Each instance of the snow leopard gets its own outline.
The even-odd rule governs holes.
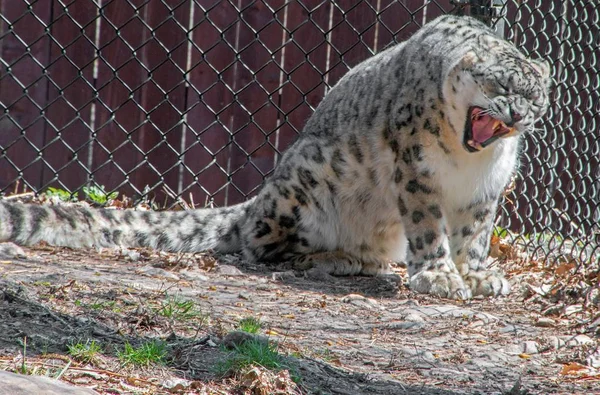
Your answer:
[[[150,211],[97,209],[75,205],[41,205],[0,202],[0,240],[28,246],[43,241],[52,245],[85,248],[130,248],[143,247],[176,252],[215,251],[219,253],[240,253],[246,261],[293,265],[298,271],[311,270],[328,275],[384,275],[390,273],[392,261],[407,265],[408,285],[414,291],[439,297],[463,300],[479,295],[492,297],[509,293],[511,286],[500,271],[489,269],[487,259],[494,218],[504,189],[516,171],[522,137],[532,132],[549,107],[550,64],[524,56],[513,44],[497,36],[486,24],[467,16],[444,15],[422,26],[412,37],[381,52],[350,69],[324,97],[293,144],[288,148],[255,197],[234,206],[178,211]]]

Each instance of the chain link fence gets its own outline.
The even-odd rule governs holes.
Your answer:
[[[600,208],[600,66],[597,59],[600,46],[600,3],[592,1],[560,0],[461,1],[389,0],[286,1],[282,0],[0,0],[0,188],[5,195],[27,189],[40,192],[51,186],[74,192],[88,185],[102,185],[108,190],[140,198],[146,195],[160,200],[177,196],[202,206],[208,201],[228,206],[251,197],[276,165],[279,155],[295,138],[328,89],[353,66],[389,45],[407,38],[429,20],[448,12],[471,13],[495,22],[496,30],[532,56],[550,59],[554,70],[553,106],[536,134],[527,138],[519,179],[501,210],[498,224],[528,238],[546,256],[566,246],[586,260],[598,256]]]

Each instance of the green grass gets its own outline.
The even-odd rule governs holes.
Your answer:
[[[242,319],[241,319],[238,324],[238,329],[244,332],[250,333],[253,334],[258,333],[258,331],[262,328],[262,324],[259,319],[252,317],[247,317]]]
[[[44,193],[47,197],[56,197],[60,200],[64,202],[74,202],[78,200],[78,193],[76,192],[72,193],[65,190],[59,188],[49,187],[48,188]]]
[[[243,343],[230,352],[226,358],[216,364],[215,369],[217,375],[224,376],[236,373],[244,370],[252,366],[261,366],[267,369],[276,370],[289,369],[282,357],[278,352],[276,346],[271,343],[263,342],[255,340],[251,340]]]
[[[76,305],[94,310],[108,310],[112,311],[116,313],[120,312],[123,310],[118,306],[117,305],[117,301],[105,301],[95,302],[87,304],[85,304],[78,300],[79,304],[75,303]]]
[[[167,295],[165,300],[161,302],[160,306],[156,311],[156,313],[164,317],[175,320],[187,320],[196,318],[200,318],[204,321],[206,319],[206,315],[201,312],[194,301],[183,299],[177,296],[171,296]]]
[[[141,344],[139,347],[133,347],[130,343],[125,343],[123,351],[117,351],[117,355],[122,364],[127,365],[144,366],[148,366],[152,364],[165,364],[167,353],[165,344],[163,342],[155,340]]]
[[[101,346],[93,340],[88,340],[84,343],[80,342],[71,344],[67,346],[69,355],[79,362],[86,363],[90,363],[95,361],[98,354],[102,352]]]
[[[87,197],[89,199],[93,202],[99,205],[105,205],[111,201],[116,199],[118,196],[118,190],[110,193],[105,192],[104,186],[91,186],[89,187],[82,187],[83,192]]]

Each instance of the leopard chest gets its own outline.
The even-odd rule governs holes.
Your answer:
[[[443,206],[450,209],[465,207],[473,203],[496,200],[504,190],[517,168],[518,138],[507,138],[489,149],[478,153],[458,152],[453,155],[441,155],[434,153],[424,165],[434,176],[439,188],[443,202]]]

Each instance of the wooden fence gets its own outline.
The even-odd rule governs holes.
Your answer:
[[[91,182],[128,195],[140,194],[145,190],[162,200],[165,189],[201,204],[212,198],[217,205],[234,204],[252,195],[277,162],[279,152],[285,149],[294,139],[327,90],[354,65],[395,41],[405,40],[425,22],[453,9],[450,1],[392,0],[285,1],[281,0],[38,0],[29,6],[25,0],[0,0],[0,57],[2,64],[0,87],[0,189],[9,192],[19,180],[38,192],[51,184],[74,191]],[[592,220],[598,211],[597,198],[589,194],[598,192],[598,142],[594,135],[598,124],[598,67],[596,63],[598,6],[595,2],[565,0],[535,1],[511,0],[507,9],[507,36],[528,51],[553,60],[559,90],[556,103],[541,134],[528,141],[522,181],[513,197],[518,211],[507,206],[505,216],[521,226],[528,221],[535,227],[539,217],[551,215],[557,207]],[[580,166],[584,170],[564,172],[570,166]]]

